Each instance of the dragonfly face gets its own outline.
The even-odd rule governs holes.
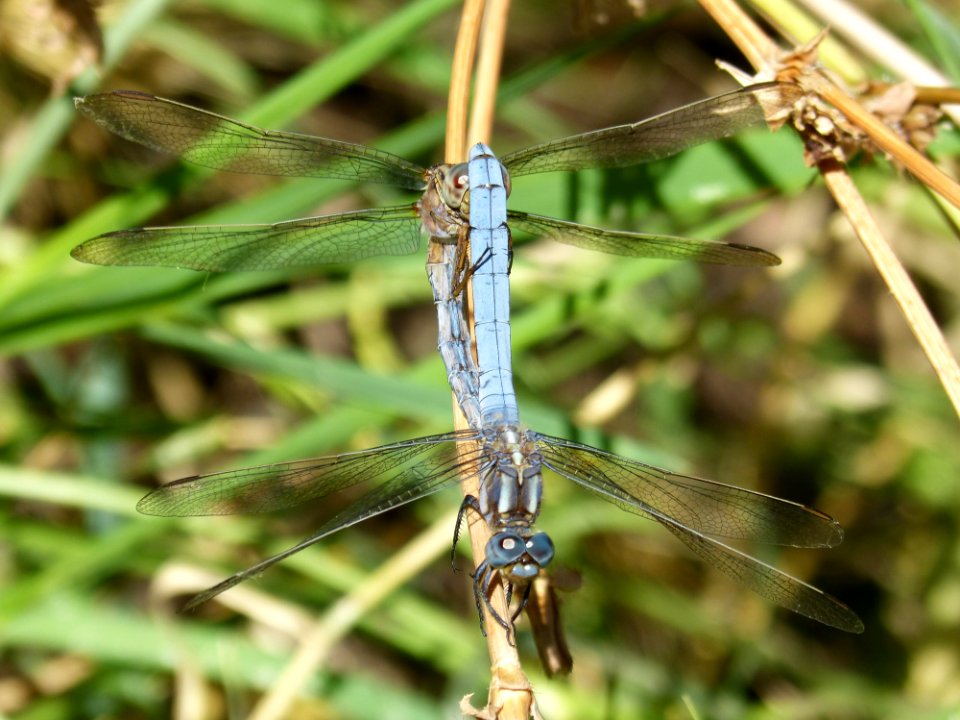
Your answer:
[[[529,526],[499,532],[493,535],[485,547],[485,558],[478,566],[474,576],[473,587],[478,613],[484,605],[493,619],[510,634],[512,623],[501,617],[490,601],[490,594],[498,578],[505,588],[507,605],[511,605],[514,588],[520,589],[522,593],[519,605],[510,616],[511,621],[517,617],[526,605],[533,582],[543,568],[551,562],[554,556],[554,545],[546,533],[534,533]]]
[[[495,534],[487,543],[485,552],[486,560],[490,567],[499,571],[508,581],[520,585],[525,585],[538,575],[540,568],[547,566],[554,558],[554,546],[548,535],[542,532],[531,535],[530,529],[516,531],[505,531]]]
[[[416,205],[423,226],[430,237],[442,242],[456,242],[465,241],[469,226],[467,218],[468,209],[465,201],[468,189],[467,164],[443,164],[433,166],[426,171],[427,185],[423,195]]]

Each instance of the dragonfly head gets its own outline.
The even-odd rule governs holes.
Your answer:
[[[486,546],[486,561],[490,567],[500,571],[510,582],[521,584],[529,583],[539,572],[540,568],[549,564],[554,556],[554,545],[548,536],[542,532],[531,535],[512,530],[497,533],[491,537]]]
[[[463,209],[463,214],[467,214],[464,205],[468,197],[469,183],[468,164],[464,163],[441,165],[437,166],[433,181],[437,184],[440,197],[444,204],[453,209]]]
[[[469,180],[466,164],[444,164],[431,167],[427,172],[427,183],[424,194],[417,204],[417,209],[424,227],[433,239],[458,241],[468,226],[466,197],[468,192]]]

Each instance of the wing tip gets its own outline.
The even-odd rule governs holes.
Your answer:
[[[840,545],[843,541],[845,536],[843,528],[837,520],[831,518],[831,525],[830,527],[831,533],[826,547],[835,547]]]
[[[155,490],[139,500],[135,507],[138,512],[145,515],[156,516],[162,516],[163,514],[155,507],[156,505]]]
[[[782,264],[782,259],[777,255],[758,247],[745,244],[735,243],[727,243],[727,246],[738,251],[750,253],[749,258],[746,264],[770,267],[778,266]]]
[[[177,614],[182,615],[193,614],[199,607],[207,602],[222,591],[213,592],[224,583],[221,583],[214,587],[197,594],[193,596],[177,610]]]
[[[807,616],[830,627],[852,634],[858,635],[864,633],[866,628],[863,622],[857,614],[845,604],[833,597],[828,595],[829,599],[833,602],[832,612],[828,615],[820,614],[811,614]],[[800,614],[806,614],[801,611]]]
[[[853,634],[863,634],[865,631],[865,626],[861,619],[852,611],[850,611],[852,616],[851,620],[853,621],[849,628],[840,628]]]
[[[77,261],[89,264],[102,265],[121,265],[126,264],[119,258],[114,258],[107,261],[98,256],[97,252],[102,246],[101,241],[105,239],[122,235],[124,231],[116,231],[103,234],[82,242],[74,247],[70,252],[71,257]]]

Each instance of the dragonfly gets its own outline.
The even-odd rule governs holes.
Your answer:
[[[623,509],[657,521],[710,564],[772,602],[836,628],[861,633],[864,625],[844,603],[728,544],[721,539],[740,539],[802,547],[833,547],[843,540],[840,525],[828,515],[795,503],[737,487],[675,473],[587,446],[536,432],[522,426],[512,379],[509,312],[510,233],[506,205],[509,189],[506,170],[487,146],[479,142],[470,151],[468,192],[463,201],[468,207],[477,360],[475,365],[462,329],[467,321],[440,321],[440,345],[465,347],[441,353],[447,368],[455,396],[460,388],[469,388],[468,395],[457,397],[468,421],[481,435],[478,495],[464,498],[456,527],[471,510],[482,517],[494,533],[474,574],[474,592],[478,610],[485,606],[493,618],[509,632],[513,620],[523,610],[535,581],[554,557],[553,542],[535,527],[544,492],[544,470],[569,479]],[[446,273],[431,272],[435,299],[447,299],[446,312],[463,312],[462,302],[457,302],[455,270],[446,267]],[[497,580],[507,587],[508,599],[514,587],[522,589],[521,601],[509,621],[497,614],[488,597]],[[443,337],[450,327],[457,332]]]
[[[479,402],[460,402],[469,409],[470,428],[337,455],[234,470],[181,479],[155,489],[138,502],[137,509],[147,515],[184,516],[274,512],[309,503],[322,507],[360,493],[307,537],[287,549],[233,575],[188,600],[183,610],[190,610],[336,532],[476,476],[483,500],[465,500],[454,536],[466,511],[479,511],[491,526],[502,529],[488,544],[486,558],[473,574],[476,603],[493,612],[486,598],[497,578],[520,587],[539,604],[541,593],[533,583],[552,559],[553,546],[546,534],[532,531],[539,509],[543,473],[551,472],[569,479],[626,511],[657,521],[708,562],[767,599],[826,624],[850,632],[862,632],[863,625],[850,608],[821,591],[762,562],[716,538],[741,539],[800,547],[834,547],[844,536],[838,523],[823,513],[792,502],[742,488],[675,473],[591,447],[512,425],[484,424]],[[452,387],[479,394],[479,370],[467,349],[470,335],[456,335],[466,326],[456,321],[454,334],[447,333],[451,313],[462,313],[462,297],[456,292],[455,247],[448,244],[430,270],[441,319],[440,342],[465,347],[445,355],[456,360],[447,370],[457,378]],[[556,642],[557,628],[547,627],[544,642]],[[508,630],[513,623],[493,615]]]
[[[524,520],[517,528],[532,527],[540,499],[516,494],[517,483],[503,457],[517,454],[574,480],[631,512],[660,521],[695,550],[731,574],[756,573],[739,579],[766,597],[835,627],[858,632],[859,619],[839,602],[709,536],[751,539],[807,547],[831,547],[843,537],[838,524],[826,515],[792,503],[731,486],[679,475],[574,443],[506,424],[483,426],[482,418],[467,430],[410,440],[352,453],[186,478],[154,490],[137,505],[143,513],[171,516],[266,512],[333,498],[362,487],[363,493],[301,542],[195,596],[186,606],[192,608],[339,530],[459,482],[463,476],[479,475],[481,488],[506,478],[507,490],[490,490],[477,501],[504,507],[520,498],[512,511],[500,515]],[[414,251],[421,222],[432,239],[462,241],[468,233],[460,206],[467,191],[469,170],[460,165],[423,169],[382,151],[294,133],[272,133],[178,103],[130,91],[78,98],[78,109],[109,128],[152,147],[181,153],[188,160],[220,169],[390,182],[427,191],[416,205],[309,218],[274,225],[149,228],[108,233],[76,247],[74,257],[103,264],[162,265],[208,270],[274,269]],[[781,96],[777,85],[750,87],[638,123],[576,136],[505,156],[517,174],[589,167],[614,167],[665,156],[698,143],[763,123],[762,105]],[[632,256],[688,258],[729,264],[772,265],[776,256],[745,246],[605,230],[509,211],[510,223],[576,245]],[[475,573],[475,588],[487,589],[495,577],[519,571],[518,582],[551,561],[553,544],[541,533],[524,537],[523,553],[516,558],[513,539],[488,553],[487,566]],[[479,369],[469,369],[470,354],[455,349],[463,333],[447,346],[465,373],[460,389],[480,396]],[[522,442],[539,448],[540,453],[523,452]],[[531,556],[527,540],[539,541]],[[653,149],[642,147],[645,134]]]
[[[462,282],[457,278],[456,248],[450,245],[431,245],[427,266],[428,274],[438,315],[438,348],[448,371],[448,381],[468,424],[475,429],[481,426],[479,398],[479,373],[471,352],[471,336],[463,306]],[[559,615],[559,602],[556,589],[574,590],[579,584],[579,576],[569,572],[562,574],[559,581],[555,580],[546,569],[540,568],[537,576],[526,585],[522,608],[526,612],[532,636],[543,668],[548,677],[567,675],[572,671],[573,660],[567,645]],[[451,551],[451,563],[455,566],[456,536]],[[481,621],[481,633],[486,631]]]
[[[441,164],[426,168],[377,148],[309,135],[263,129],[212,112],[137,91],[121,90],[75,98],[76,110],[103,127],[127,139],[205,167],[232,172],[335,179],[386,184],[423,194],[416,203],[296,219],[270,224],[130,228],[107,233],[81,243],[71,251],[75,259],[92,264],[177,267],[205,271],[274,270],[350,262],[380,255],[405,255],[419,250],[422,228],[432,240],[457,243],[463,249],[467,223],[457,209],[466,189],[466,164]],[[764,83],[703,100],[636,123],[615,126],[542,143],[504,155],[502,161],[512,178],[543,172],[622,167],[664,158],[701,143],[726,138],[749,128],[764,127],[771,109],[781,107],[795,92],[790,84]],[[740,266],[767,266],[779,264],[777,256],[755,247],[691,238],[604,229],[510,209],[508,216],[512,228],[578,247],[630,257],[681,259]]]
[[[564,476],[627,511],[656,520],[709,563],[771,601],[826,624],[854,633],[863,629],[854,612],[837,599],[717,539],[743,539],[800,547],[834,547],[844,537],[838,523],[827,515],[795,503],[737,487],[672,472],[584,445],[522,428],[511,383],[509,323],[495,319],[509,309],[506,215],[487,206],[505,207],[506,194],[495,158],[486,146],[474,147],[471,165],[483,165],[469,174],[469,218],[476,309],[494,306],[494,313],[476,317],[478,366],[473,360],[457,282],[453,246],[446,246],[430,271],[439,318],[439,341],[451,382],[471,429],[325,458],[231,471],[177,481],[151,492],[137,507],[144,513],[170,516],[269,511],[320,500],[370,482],[373,488],[298,544],[236,574],[192,599],[186,607],[194,607],[338,530],[476,475],[480,497],[464,499],[454,536],[466,512],[477,511],[495,531],[474,574],[473,586],[478,610],[483,607],[509,631],[511,622],[497,615],[488,598],[496,580],[524,589],[523,605],[534,580],[553,559],[553,543],[545,533],[534,531],[542,500],[544,471]],[[493,325],[494,333],[480,330]]]

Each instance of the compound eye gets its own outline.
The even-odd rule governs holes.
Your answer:
[[[512,532],[501,532],[494,535],[488,542],[486,549],[486,559],[490,566],[496,568],[502,568],[517,562],[527,551],[526,545],[522,537]]]
[[[442,176],[442,182],[440,188],[440,193],[444,203],[450,208],[459,209],[463,203],[466,194],[469,188],[468,164],[462,163],[451,166],[446,166]]]
[[[544,533],[538,533],[527,540],[525,544],[525,550],[529,555],[541,567],[548,565],[553,559],[555,551],[554,546],[550,538]]]

